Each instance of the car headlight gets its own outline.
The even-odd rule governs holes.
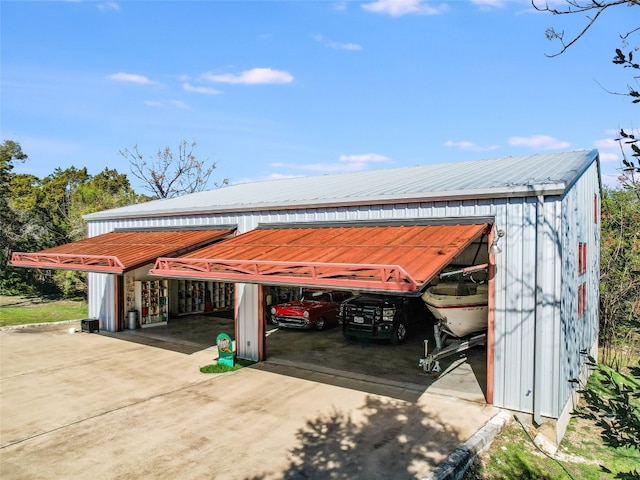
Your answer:
[[[304,311],[303,313],[303,317],[305,318],[309,318],[309,311]]]
[[[395,307],[391,307],[393,308],[383,308],[382,319],[385,322],[392,322],[394,318],[396,310]]]
[[[274,315],[276,314],[276,309],[277,308],[273,307],[271,309],[271,314]]]

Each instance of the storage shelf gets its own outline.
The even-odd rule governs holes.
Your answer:
[[[136,282],[136,286],[139,292],[135,299],[140,302],[138,306],[139,308],[141,322],[141,327],[145,328],[149,326],[166,325],[169,318],[169,293],[168,280],[156,280],[148,281]]]
[[[174,296],[174,301],[177,301],[177,315],[183,315],[196,314],[220,310],[228,309],[233,307],[233,284],[208,281],[178,280],[177,296]]]

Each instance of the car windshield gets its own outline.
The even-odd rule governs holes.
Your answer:
[[[328,293],[324,292],[303,291],[302,300],[310,301],[327,302],[331,302],[331,297]]]

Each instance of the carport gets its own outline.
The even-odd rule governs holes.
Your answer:
[[[420,295],[428,283],[475,241],[484,236],[491,237],[490,218],[460,218],[428,221],[316,223],[312,224],[262,225],[251,231],[179,257],[158,259],[150,273],[163,278],[190,278],[237,282],[257,286],[257,298],[250,302],[236,301],[236,326],[235,336],[240,358],[251,358],[255,351],[258,360],[266,360],[265,285],[276,285],[335,288],[398,295]],[[247,330],[256,332],[257,345],[253,348]],[[488,372],[492,371],[492,355],[488,353]],[[487,387],[487,397],[491,402],[491,390]],[[489,284],[492,289],[492,276],[490,272]],[[486,250],[482,258],[487,258]]]

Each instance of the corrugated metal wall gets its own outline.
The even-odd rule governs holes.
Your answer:
[[[502,253],[496,256],[495,299],[495,342],[494,405],[531,413],[534,409],[534,353],[536,349],[536,294],[541,304],[539,311],[544,312],[538,347],[544,354],[537,366],[544,371],[544,395],[537,400],[542,415],[557,416],[565,405],[568,392],[565,377],[574,370],[565,367],[575,364],[573,352],[568,359],[562,352],[563,343],[572,342],[584,349],[585,340],[580,329],[561,333],[561,328],[571,324],[565,319],[567,311],[576,310],[571,299],[575,287],[561,284],[561,274],[567,267],[566,255],[575,234],[570,226],[585,222],[574,219],[585,196],[597,191],[597,167],[595,162],[586,176],[588,185],[578,182],[580,195],[570,191],[566,198],[546,198],[543,205],[545,224],[539,229],[535,228],[539,205],[535,197],[474,201],[450,201],[392,205],[310,209],[232,214],[213,216],[188,216],[168,218],[146,218],[90,223],[89,236],[106,233],[117,228],[182,227],[186,226],[237,225],[239,234],[254,229],[261,223],[316,222],[494,216],[496,228],[506,231],[500,242]],[[237,285],[237,296],[240,318],[238,348],[246,358],[258,359],[258,304],[257,287],[252,285]],[[114,329],[113,301],[113,285],[108,275],[90,274],[90,314],[100,316],[105,329]],[[540,290],[536,293],[536,251],[540,251],[544,259],[539,282]],[[597,283],[589,283],[589,291],[597,294]],[[592,271],[597,271],[594,258],[590,258]],[[585,338],[593,338],[594,332],[590,329]],[[597,321],[597,314],[590,312],[589,317]],[[556,255],[562,256],[563,263],[555,261]],[[594,256],[598,248],[588,248]],[[597,242],[592,234],[590,242]]]
[[[563,236],[562,264],[564,281],[561,287],[562,304],[561,313],[561,345],[559,363],[560,373],[556,408],[562,409],[577,386],[568,381],[578,378],[585,361],[585,352],[590,352],[598,340],[599,320],[600,234],[600,201],[601,197],[599,176],[597,167],[594,163],[567,193],[563,200],[563,212],[561,229]],[[578,243],[585,243],[587,250],[586,273],[580,275],[578,271]],[[585,311],[582,318],[578,318],[578,289],[584,282],[586,289],[586,300]]]

